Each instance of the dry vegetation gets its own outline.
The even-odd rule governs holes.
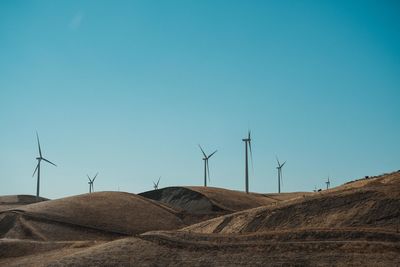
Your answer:
[[[9,210],[0,213],[0,237],[25,239],[40,240],[86,240],[111,239],[122,236],[137,234],[152,230],[166,229],[175,229],[185,226],[176,211],[159,203],[133,194],[117,192],[100,192],[98,193],[86,194],[22,206],[17,209]]]
[[[400,266],[400,171],[389,174],[360,180],[317,193],[263,194],[245,194],[241,192],[215,188],[191,187],[172,187],[143,193],[139,196],[127,193],[105,192],[90,194],[26,205],[0,212],[0,266],[159,266],[291,266]]]
[[[3,211],[10,209],[14,209],[20,206],[48,200],[48,199],[40,197],[37,198],[37,197],[29,195],[8,195],[6,196],[0,196],[0,212]]]

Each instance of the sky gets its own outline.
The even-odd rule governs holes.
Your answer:
[[[287,162],[283,169],[282,192],[311,191],[315,188],[324,188],[327,177],[331,177],[331,186],[337,186],[353,179],[400,170],[400,123],[400,4],[396,1],[246,1],[229,0],[135,1],[34,1],[2,0],[0,8],[0,195],[36,194],[36,177],[32,177],[38,153],[35,131],[39,133],[43,156],[55,163],[57,167],[42,162],[41,171],[41,197],[57,198],[89,192],[87,176],[100,172],[94,184],[95,191],[123,191],[137,193],[152,189],[152,182],[161,176],[160,187],[203,185],[203,163],[199,143],[207,153],[219,150],[210,160],[210,186],[244,191],[244,138],[251,129],[254,171],[250,171],[250,192],[277,192],[276,156]]]

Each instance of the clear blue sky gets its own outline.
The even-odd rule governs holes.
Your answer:
[[[0,2],[0,194],[35,194],[36,178],[32,178],[37,154],[35,131],[39,131],[44,155],[59,167],[43,164],[41,195],[54,198],[88,192],[86,174],[100,173],[95,183],[95,190],[122,190],[136,193],[152,189],[152,181],[162,176],[160,186],[187,185],[203,185],[203,164],[198,142],[209,152],[220,150],[210,160],[211,186],[244,190],[244,145],[241,140],[251,128],[253,135],[254,174],[250,174],[250,190],[257,192],[276,192],[277,186],[275,155],[288,162],[283,171],[284,179],[283,191],[311,191],[315,186],[322,187],[327,176],[331,175],[333,187],[351,179],[400,169],[400,100],[400,4],[395,1],[98,1],[5,1]]]

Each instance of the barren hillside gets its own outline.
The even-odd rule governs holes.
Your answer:
[[[105,192],[90,194],[33,204],[0,213],[0,228],[2,236],[0,240],[0,266],[396,266],[400,265],[400,171],[388,174],[359,180],[317,193],[259,194],[248,194],[224,189],[193,187],[175,187],[142,193],[155,200],[148,199],[134,194]],[[181,219],[197,213],[197,219],[224,215],[186,227]]]
[[[314,238],[304,239],[304,233],[298,232],[297,235],[282,233],[259,235],[209,235],[183,234],[179,232],[156,232],[148,233],[135,237],[121,239],[110,242],[103,242],[96,244],[84,243],[68,244],[64,243],[56,244],[57,249],[46,248],[39,244],[43,252],[11,258],[7,256],[0,260],[0,265],[9,266],[126,266],[395,266],[400,264],[400,235],[375,232],[370,233],[361,231],[356,235],[343,231],[335,234],[321,233],[322,241]],[[10,241],[4,241],[3,247],[10,246]]]
[[[0,196],[0,212],[9,209],[17,208],[17,207],[34,203],[48,200],[48,199],[40,197],[38,197],[30,195],[8,195],[4,196]]]
[[[262,194],[252,193],[246,194],[245,192],[211,187],[169,187],[145,192],[138,195],[160,202],[174,209],[180,211],[181,217],[186,224],[190,225],[198,222],[228,214],[235,212],[279,202],[291,199],[296,198],[300,195],[307,195],[313,193],[298,193],[272,194]]]
[[[318,193],[289,200],[224,216],[188,227],[184,230],[205,233],[246,233],[288,229],[321,228],[361,227],[380,228],[395,231],[400,225],[400,171],[395,173],[358,181]]]
[[[86,194],[22,206],[17,209],[10,210],[0,213],[0,236],[10,238],[27,238],[37,240],[76,240],[112,238],[122,235],[136,234],[158,229],[176,229],[184,226],[176,211],[159,203],[147,199],[133,194],[117,192],[97,192],[99,193]]]
[[[279,194],[264,194],[252,193],[246,194],[245,192],[211,187],[196,187],[169,187],[145,192],[138,194],[144,197],[158,201],[168,205],[176,209],[179,209],[191,214],[218,214],[229,213],[257,207],[295,198],[299,196],[313,194],[300,192]]]

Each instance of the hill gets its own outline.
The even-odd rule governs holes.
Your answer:
[[[0,237],[40,240],[85,240],[114,238],[120,236],[137,234],[152,230],[167,229],[176,229],[184,226],[176,211],[159,203],[133,194],[118,192],[96,192],[98,193],[86,194],[53,200],[22,206],[17,209],[8,210],[0,213]]]
[[[281,266],[400,266],[400,171],[389,174],[359,179],[331,189],[315,193],[261,194],[245,194],[241,192],[214,188],[188,187],[178,187],[147,192],[160,202],[132,194],[106,192],[76,196],[68,198],[23,206],[21,210],[5,211],[1,215],[17,214],[19,220],[31,223],[40,215],[49,220],[44,231],[35,224],[33,228],[45,237],[51,236],[53,241],[41,241],[0,238],[0,266],[7,266]],[[70,239],[54,237],[54,228],[60,221],[82,227],[80,236],[72,233]],[[178,229],[184,225],[180,219],[189,214],[203,216],[213,215],[218,217]],[[130,210],[142,213],[139,218],[124,221],[120,219]],[[113,201],[120,202],[125,200],[131,204],[112,206]],[[82,216],[82,210],[88,210],[91,215],[85,215],[81,218],[72,218]],[[58,231],[64,235],[69,228],[59,228]],[[96,199],[91,206],[83,203],[90,202],[90,198]],[[133,236],[127,236],[129,228]],[[36,216],[33,220],[28,215]]]
[[[17,207],[25,205],[43,201],[47,201],[48,199],[40,197],[38,197],[30,195],[7,195],[5,196],[0,196],[0,212],[9,209],[17,208]]]
[[[42,242],[31,242],[24,245],[28,248],[42,253],[16,254],[15,250],[8,249],[0,259],[0,265],[9,266],[151,266],[375,266],[397,266],[400,262],[400,236],[386,233],[360,231],[357,235],[347,233],[343,231],[332,235],[322,234],[323,240],[305,239],[303,232],[298,232],[297,235],[284,233],[257,235],[209,235],[178,232],[152,232],[143,234],[136,237],[130,237],[107,242],[91,243],[87,242],[73,243],[57,242],[52,247],[48,247]],[[11,246],[19,248],[13,240],[0,241],[0,250]]]
[[[250,195],[243,192],[220,188],[208,187],[168,187],[162,189],[154,190],[138,194],[144,197],[158,201],[159,201],[177,209],[183,210],[188,213],[197,214],[206,214],[224,212],[233,212],[268,204],[275,201],[260,194],[251,193]]]
[[[322,192],[285,201],[228,215],[187,227],[185,230],[202,233],[248,233],[292,229],[319,228],[344,228],[348,227],[381,228],[394,231],[398,229],[400,222],[400,172],[394,173],[357,181]]]
[[[306,192],[300,192],[276,194],[264,194],[252,193],[246,194],[246,192],[212,187],[200,187],[192,186],[190,187],[169,187],[140,193],[139,195],[159,202],[169,206],[174,209],[180,211],[181,217],[186,224],[190,225],[195,223],[235,212],[289,200],[300,196],[313,194]]]

